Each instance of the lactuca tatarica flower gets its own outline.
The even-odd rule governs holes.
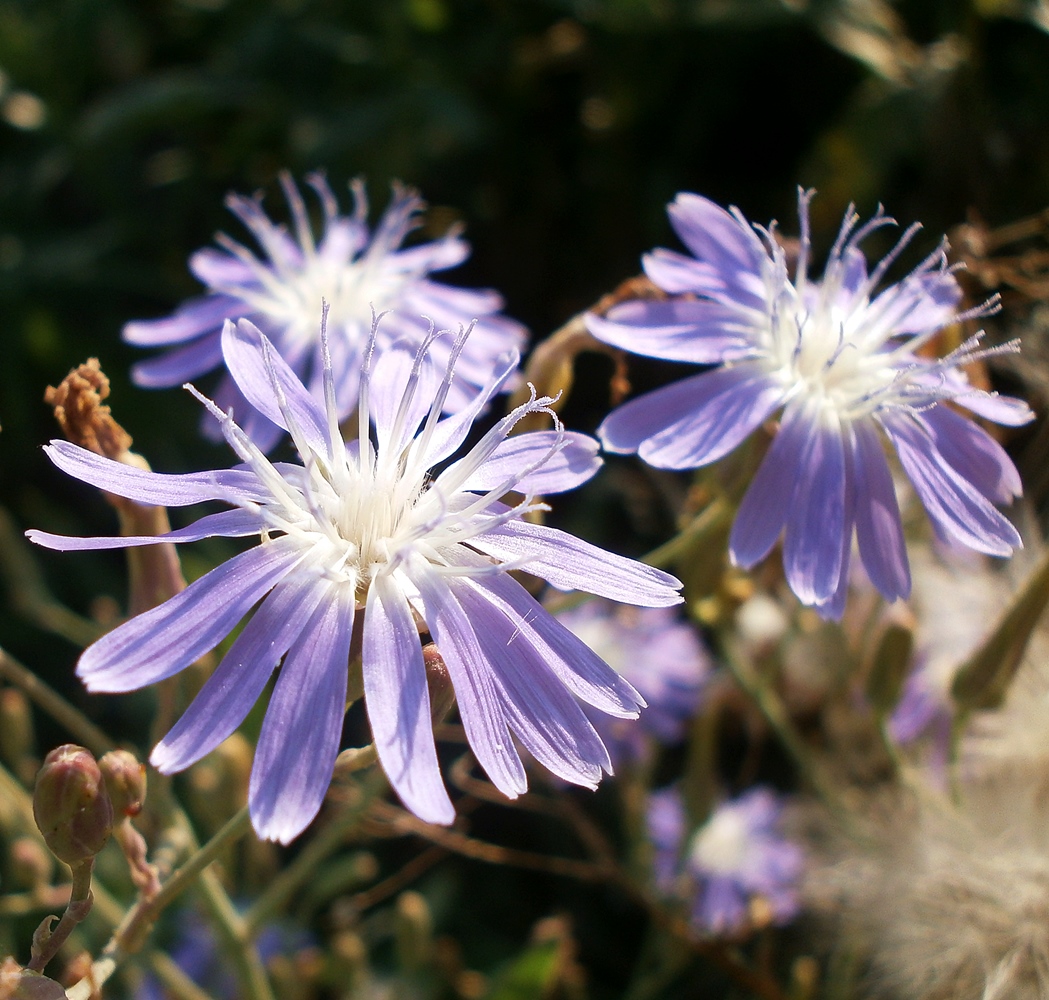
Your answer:
[[[691,923],[699,932],[717,936],[734,936],[764,925],[788,923],[799,911],[798,887],[804,864],[802,851],[779,830],[783,807],[780,797],[765,787],[752,788],[735,799],[720,804],[697,830],[691,833],[679,789],[670,786],[651,794],[647,814],[647,828],[653,847],[653,873],[658,888],[667,896],[679,898],[689,909]]]
[[[499,355],[522,347],[526,332],[520,324],[499,314],[503,299],[492,290],[458,288],[435,281],[430,275],[461,264],[469,256],[469,246],[454,227],[441,239],[405,247],[401,245],[417,226],[424,203],[414,191],[395,186],[391,202],[374,230],[369,230],[367,200],[362,182],[353,182],[353,214],[342,215],[336,197],[322,175],[308,177],[323,210],[323,228],[318,239],[311,225],[304,199],[287,174],[280,181],[292,214],[294,235],[270,220],[258,199],[230,194],[226,204],[257,240],[259,254],[223,234],[218,237],[219,248],[203,248],[190,257],[190,270],[207,288],[207,293],[184,303],[171,317],[127,323],[122,336],[134,345],[167,349],[159,357],[138,363],[132,371],[137,384],[150,388],[178,386],[222,365],[221,333],[225,319],[247,318],[262,330],[302,381],[320,397],[323,369],[317,323],[324,303],[329,307],[328,334],[339,418],[344,420],[358,404],[358,376],[375,313],[386,313],[378,336],[381,349],[399,343],[413,355],[429,329],[424,315],[441,328],[456,328],[474,321],[474,332],[458,363],[457,380],[443,400],[447,413],[460,410],[476,395]],[[260,413],[242,406],[235,379],[227,375],[221,379],[214,398],[222,409],[235,405],[244,430],[266,452],[280,439],[280,429]],[[443,369],[451,343],[438,342],[431,346],[432,361]]]
[[[227,323],[222,340],[225,363],[246,399],[294,440],[302,464],[271,463],[230,416],[201,396],[243,464],[232,469],[177,475],[150,473],[113,462],[60,440],[46,448],[55,465],[95,486],[142,503],[182,506],[216,499],[232,506],[159,538],[182,543],[214,536],[258,537],[259,543],[217,567],[165,603],[122,624],[85,650],[76,670],[91,692],[124,692],[169,678],[215,647],[259,604],[185,714],[154,750],[150,761],[164,773],[182,771],[235,731],[284,659],[259,737],[249,788],[251,818],[260,836],[287,842],[304,829],[321,805],[337,756],[347,691],[347,667],[355,616],[362,614],[362,670],[366,707],[380,762],[403,803],[426,821],[450,823],[455,814],[439,772],[419,629],[427,629],[446,664],[470,746],[493,783],[510,798],[526,790],[526,777],[515,739],[554,774],[591,788],[611,766],[606,750],[574,697],[616,717],[635,717],[643,701],[634,689],[557,621],[506,571],[523,569],[565,589],[577,588],[647,607],[680,603],[674,577],[524,518],[539,506],[533,496],[565,491],[590,478],[600,465],[596,440],[562,429],[546,398],[533,397],[496,423],[470,450],[454,461],[478,414],[518,367],[516,352],[505,357],[469,405],[453,417],[440,418],[469,330],[454,338],[443,377],[426,361],[440,335],[427,337],[414,360],[399,351],[378,354],[374,337],[360,369],[359,436],[347,445],[341,433],[331,365],[325,356],[323,408],[251,322]],[[158,537],[71,538],[31,530],[31,540],[55,549],[97,549],[154,543]],[[549,413],[555,429],[508,436],[517,422],[531,413]],[[511,491],[525,497],[514,504],[503,500]]]
[[[733,450],[767,419],[779,413],[779,430],[742,501],[730,535],[731,556],[747,569],[768,555],[782,533],[786,576],[797,597],[829,617],[840,617],[844,606],[853,534],[871,581],[888,600],[909,594],[910,578],[898,503],[882,440],[886,436],[939,534],[980,552],[1004,557],[1021,544],[1015,528],[993,505],[1009,503],[1022,492],[1018,472],[998,442],[947,404],[948,400],[998,424],[1021,425],[1033,416],[1024,402],[979,390],[969,383],[962,366],[995,351],[981,348],[979,333],[939,360],[923,352],[943,328],[994,309],[995,303],[960,313],[961,292],[942,245],[903,279],[880,289],[885,273],[918,229],[910,226],[890,252],[870,271],[860,245],[871,232],[893,222],[880,212],[863,225],[851,209],[846,215],[819,281],[810,276],[809,192],[799,194],[801,238],[794,268],[774,232],[749,225],[738,210],[728,211],[697,194],[681,193],[668,208],[672,224],[693,257],[660,248],[643,260],[647,274],[670,298],[619,304],[604,317],[588,315],[588,327],[598,339],[638,354],[717,367],[638,397],[610,413],[598,431],[605,448],[613,452],[634,453],[657,468],[688,469],[710,464]]]

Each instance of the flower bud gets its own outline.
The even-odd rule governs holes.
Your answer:
[[[113,825],[113,810],[100,769],[93,756],[84,748],[70,744],[61,746],[50,752],[37,776],[33,800],[34,817],[48,847],[62,861],[71,865],[95,856],[108,840]]]
[[[65,1000],[67,994],[59,983],[39,973],[22,968],[12,958],[6,958],[0,965],[0,1000]]]
[[[113,809],[116,817],[132,817],[138,815],[142,808],[146,793],[146,768],[133,754],[125,750],[117,750],[106,753],[98,762]]]
[[[450,711],[455,702],[455,692],[447,668],[435,643],[424,644],[422,651],[431,704],[431,717],[435,724],[442,722]]]

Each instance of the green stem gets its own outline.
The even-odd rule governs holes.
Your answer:
[[[848,822],[851,814],[841,801],[836,789],[824,778],[818,766],[795,729],[787,711],[776,691],[757,674],[730,643],[726,643],[724,650],[724,660],[735,680],[756,706],[800,772],[802,778],[829,810],[841,820]]]
[[[67,991],[70,1000],[88,1000],[92,993],[111,976],[123,958],[140,950],[158,915],[184,891],[199,880],[201,890],[210,909],[218,911],[219,925],[234,939],[236,946],[230,949],[238,962],[238,971],[245,971],[241,983],[249,1000],[273,1000],[273,995],[257,957],[255,963],[244,969],[248,950],[255,953],[239,931],[236,913],[224,893],[217,897],[214,891],[218,883],[213,881],[210,892],[207,868],[225,848],[250,830],[250,817],[246,806],[231,819],[202,847],[197,850],[164,884],[154,897],[141,900],[128,912],[103,951],[101,958],[94,964],[91,973]]]
[[[723,529],[730,522],[733,512],[732,505],[723,497],[717,497],[684,528],[668,541],[643,557],[641,561],[652,566],[662,568],[673,565],[679,558],[699,543]]]
[[[103,730],[96,726],[77,709],[31,671],[0,648],[0,676],[21,689],[36,704],[71,733],[79,743],[99,756],[115,748],[115,744]]]

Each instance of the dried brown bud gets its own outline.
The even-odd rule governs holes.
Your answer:
[[[87,362],[72,370],[58,387],[48,387],[45,393],[45,402],[54,408],[55,416],[65,435],[69,440],[97,454],[118,460],[131,449],[132,438],[111,415],[110,407],[102,403],[110,394],[109,380],[101,370],[97,358],[89,358]]]
[[[84,748],[71,744],[58,747],[48,754],[37,777],[33,800],[34,817],[49,849],[63,862],[72,865],[92,857],[100,851],[109,838],[113,823],[113,810],[100,769],[93,756]]]
[[[117,750],[106,753],[98,762],[113,809],[115,816],[136,816],[141,811],[146,795],[146,768],[133,754],[125,750]]]

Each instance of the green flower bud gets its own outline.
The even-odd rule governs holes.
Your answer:
[[[146,768],[133,754],[125,750],[115,750],[105,754],[98,762],[113,809],[114,814],[118,817],[135,816],[141,811],[146,794]]]
[[[53,854],[67,864],[73,865],[96,855],[108,840],[113,824],[113,809],[100,769],[93,756],[84,748],[72,744],[61,746],[50,752],[37,776],[33,802],[34,816],[38,827]]]

